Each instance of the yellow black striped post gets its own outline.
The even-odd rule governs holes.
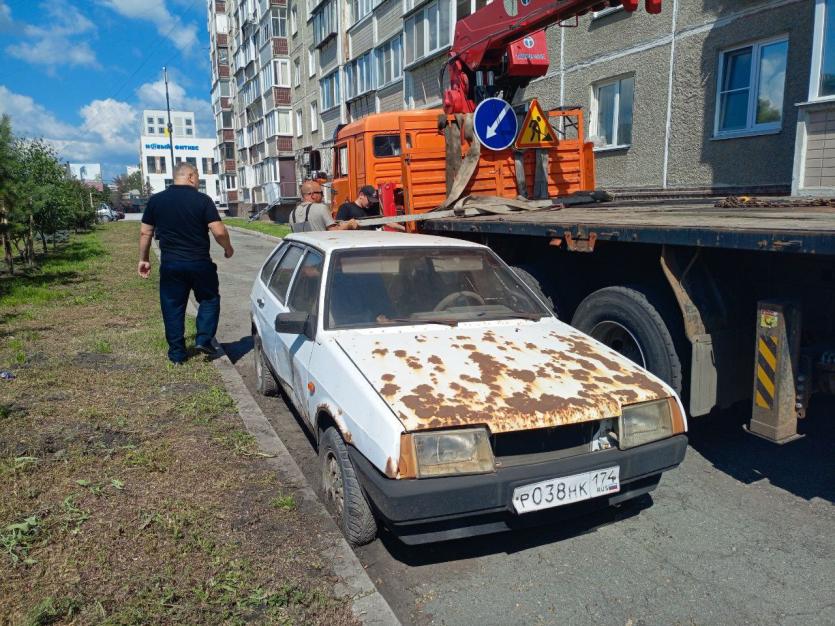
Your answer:
[[[759,407],[770,410],[774,407],[776,391],[776,378],[779,341],[777,335],[761,335],[758,339],[758,346],[756,370],[755,402]]]

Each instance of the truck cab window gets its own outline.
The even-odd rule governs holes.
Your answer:
[[[401,152],[400,145],[400,137],[397,135],[376,135],[373,139],[373,148],[374,156],[380,158],[400,156]]]
[[[335,151],[336,158],[335,169],[335,176],[340,178],[348,176],[348,148],[347,144],[336,146]]]

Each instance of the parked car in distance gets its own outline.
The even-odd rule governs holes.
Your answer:
[[[108,222],[115,221],[120,218],[118,218],[116,212],[108,205],[102,202],[96,212],[97,220],[100,222]]]
[[[355,546],[371,541],[382,523],[406,543],[421,543],[496,532],[532,523],[543,523],[626,501],[655,489],[662,473],[682,462],[687,446],[685,413],[678,397],[668,385],[616,352],[557,319],[541,296],[487,247],[455,239],[398,233],[353,231],[296,233],[286,237],[263,264],[251,291],[252,332],[259,392],[273,395],[281,386],[317,441],[324,494],[348,540]]]

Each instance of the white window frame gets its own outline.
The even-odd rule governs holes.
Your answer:
[[[270,9],[269,15],[267,18],[270,22],[270,26],[269,30],[272,37],[276,37],[287,38],[288,34],[288,12],[286,7],[272,6]],[[284,33],[276,32],[275,24],[278,24],[278,29],[280,32],[282,24]]]
[[[358,23],[371,14],[374,4],[373,0],[348,0],[349,11],[350,11],[351,26]]]
[[[318,131],[319,124],[318,103],[314,99],[309,106],[310,110],[311,128],[311,133]]]
[[[608,144],[596,145],[595,150],[616,150],[629,148],[632,144],[632,137],[630,137],[630,142],[623,144],[617,143],[619,132],[621,81],[628,79],[633,79],[633,134],[634,132],[634,96],[635,78],[634,74],[624,74],[594,83],[591,87],[591,104],[589,114],[589,138],[601,137],[598,126],[599,112],[599,90],[610,85],[617,84],[618,88],[615,94],[613,124],[613,139],[616,143]]]
[[[291,87],[291,74],[290,59],[273,59],[271,71],[272,69],[273,86],[280,87]]]
[[[296,137],[302,137],[303,133],[303,113],[301,109],[295,110],[295,125]]]
[[[290,17],[289,15],[290,23],[290,27],[291,35],[296,35],[298,31],[298,12],[297,5],[294,4],[290,9]]]
[[[375,81],[378,90],[401,80],[403,75],[403,33],[398,33],[397,35],[389,39],[374,50],[375,76]],[[387,47],[390,51],[390,69],[392,77],[390,80],[384,82],[384,72],[379,71],[385,63],[385,54]],[[396,63],[395,56],[394,44],[397,43],[398,59]],[[398,70],[395,74],[395,68]]]
[[[290,109],[278,109],[275,111],[276,115],[276,131],[279,136],[292,136],[292,113]]]
[[[320,80],[320,100],[322,103],[322,112],[338,107],[340,104],[339,70],[335,70]]]
[[[298,88],[301,84],[301,62],[300,58],[295,58],[293,61],[293,86]]]
[[[308,78],[313,78],[316,74],[316,48],[308,48]]]
[[[809,87],[808,96],[809,101],[818,101],[822,102],[831,101],[835,101],[835,94],[824,96],[819,95],[820,87],[820,75],[822,68],[825,39],[826,0],[816,0],[815,4],[813,34],[812,55]]]
[[[456,21],[454,0],[436,0],[425,4],[418,10],[403,19],[403,32],[404,68],[409,68],[429,57],[447,48],[451,45],[453,29]],[[424,22],[423,33],[423,50],[421,56],[416,56],[407,62],[406,51],[413,48],[409,45],[410,25],[413,31],[418,20]],[[428,18],[429,10],[435,7],[438,17],[437,30],[438,38],[436,47],[429,49],[430,35],[428,26],[429,22]],[[441,43],[441,10],[442,4],[446,4],[446,10],[449,15],[449,20],[445,43]]]
[[[787,44],[786,63],[788,67],[788,48],[789,38],[787,34],[750,42],[720,51],[718,62],[715,99],[714,132],[713,137],[718,139],[781,132],[784,115],[782,110],[780,122],[762,123],[756,124],[757,98],[759,91],[760,69],[760,52],[763,47],[773,44],[785,42]],[[725,55],[751,47],[751,73],[749,85],[749,93],[746,128],[740,129],[721,131],[720,126],[722,87],[724,80]],[[785,81],[783,82],[783,93],[785,99]]]
[[[374,71],[374,56],[373,51],[367,51],[346,65],[345,70],[345,96],[346,100],[352,99],[365,94],[371,91],[375,88]]]

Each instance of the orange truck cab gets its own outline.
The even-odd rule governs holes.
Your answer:
[[[403,208],[406,214],[427,212],[441,205],[447,196],[446,138],[438,123],[443,111],[439,109],[389,112],[369,115],[338,130],[333,150],[332,209],[334,213],[343,202],[354,199],[360,186],[369,185],[379,188],[391,182],[397,192],[402,192]],[[583,112],[578,109],[553,111],[549,113],[550,120],[559,137],[556,147],[548,148],[547,172],[548,192],[549,197],[564,196],[578,191],[594,189],[594,173],[593,146],[583,139]],[[476,169],[465,189],[464,195],[479,195],[515,198],[519,196],[516,173],[517,161],[514,149],[493,151],[482,147]],[[525,172],[526,197],[533,197],[535,150],[525,150],[521,159]],[[470,144],[462,138],[461,158],[467,153]]]

